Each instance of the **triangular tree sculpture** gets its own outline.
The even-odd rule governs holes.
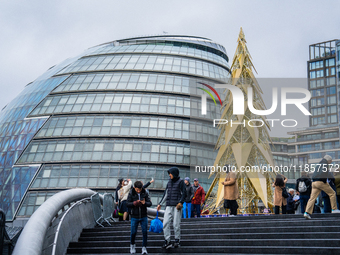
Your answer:
[[[261,94],[263,93],[256,80],[253,73],[253,69],[256,71],[252,63],[250,54],[247,48],[244,34],[241,27],[238,40],[238,44],[231,67],[231,79],[230,84],[237,87],[242,90],[245,99],[244,108],[244,115],[233,115],[233,100],[232,93],[226,89],[226,97],[223,103],[221,119],[229,120],[227,124],[224,123],[219,125],[220,133],[216,146],[218,153],[214,164],[215,168],[227,165],[231,166],[237,170],[240,198],[238,201],[240,211],[244,213],[253,211],[258,205],[259,199],[263,202],[265,207],[272,206],[272,201],[273,191],[271,185],[271,178],[275,178],[275,174],[263,171],[263,166],[265,167],[274,166],[274,163],[269,143],[271,142],[268,130],[270,127],[265,117],[253,114],[249,109],[247,100],[248,96],[248,87],[252,88],[253,105],[256,110],[266,110]],[[211,172],[210,177],[216,175],[207,194],[206,206],[210,214],[214,213],[222,207],[223,203],[224,188],[221,182],[225,180],[226,173],[222,171],[218,172]],[[242,172],[241,167],[252,169],[250,172]],[[253,169],[262,169],[262,171],[257,172]],[[231,121],[242,124],[231,124]],[[253,120],[249,124],[248,120]]]

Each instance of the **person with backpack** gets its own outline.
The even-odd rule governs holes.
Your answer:
[[[146,249],[147,245],[148,220],[147,215],[147,207],[153,206],[150,199],[149,194],[145,189],[141,181],[136,181],[134,184],[134,188],[129,192],[127,200],[127,207],[131,209],[131,226],[130,249],[130,253],[135,255],[136,251],[135,239],[137,232],[139,222],[142,228],[143,239],[142,248],[142,254],[148,254]]]
[[[312,184],[311,180],[308,176],[308,173],[304,171],[301,172],[301,177],[297,179],[295,188],[296,188],[297,193],[300,197],[300,205],[301,213],[304,214],[307,203],[310,197],[311,192],[311,188]]]
[[[275,214],[279,214],[280,212],[280,208],[281,206],[282,214],[286,214],[286,210],[287,200],[283,195],[283,189],[287,189],[284,187],[288,180],[286,177],[280,174],[277,174],[275,181],[273,184],[273,187],[275,187],[274,196],[274,202],[275,210]]]
[[[179,169],[176,167],[171,167],[168,172],[170,179],[168,182],[162,198],[157,207],[158,212],[161,208],[161,204],[166,201],[166,207],[164,215],[163,226],[164,236],[165,240],[164,244],[161,248],[168,249],[174,247],[176,248],[180,246],[180,234],[181,230],[180,227],[181,219],[183,204],[185,200],[186,196],[186,189],[184,181],[180,178],[179,173]],[[172,245],[171,236],[170,225],[173,221],[173,226],[175,237],[175,241]]]
[[[193,209],[196,213],[197,218],[201,217],[201,207],[203,204],[205,200],[205,192],[203,188],[199,183],[198,179],[196,177],[194,180],[194,185],[192,185],[194,193],[194,195],[191,201],[191,202]]]
[[[329,196],[331,204],[332,209],[332,213],[340,213],[340,210],[337,209],[336,197],[336,193],[331,187],[327,181],[328,178],[331,178],[331,175],[329,173],[330,169],[330,165],[332,161],[332,157],[329,155],[325,155],[324,157],[315,168],[315,170],[312,177],[313,180],[312,185],[312,190],[310,199],[308,201],[305,213],[304,212],[304,217],[307,219],[311,219],[311,215],[313,211],[314,204],[316,199],[322,191],[326,191],[324,192]]]

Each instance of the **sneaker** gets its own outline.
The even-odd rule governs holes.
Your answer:
[[[179,239],[175,239],[174,245],[173,243],[174,248],[176,248],[180,247],[180,240]]]
[[[173,246],[171,242],[166,240],[165,241],[162,247],[162,248],[167,249],[174,247]]]
[[[148,254],[146,247],[142,247],[142,254]]]
[[[235,215],[230,214],[229,217],[235,217]]]
[[[309,215],[306,211],[304,214],[304,217],[307,219],[311,219],[310,213]]]
[[[136,252],[136,245],[134,244],[132,245],[131,243],[130,248],[130,252],[131,254],[135,254]]]
[[[333,212],[331,213],[340,213],[340,210],[336,209],[331,211]]]

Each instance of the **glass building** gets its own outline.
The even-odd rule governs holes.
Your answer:
[[[28,217],[49,197],[61,190],[78,187],[89,188],[102,192],[113,192],[119,178],[128,178],[141,180],[145,183],[154,177],[156,181],[149,187],[153,203],[157,203],[169,178],[166,170],[173,165],[179,167],[181,177],[200,178],[200,182],[206,190],[209,186],[208,173],[195,173],[195,165],[212,165],[216,155],[214,148],[219,134],[217,129],[212,127],[212,119],[220,117],[220,109],[208,96],[207,115],[201,115],[202,83],[213,86],[217,83],[225,83],[229,76],[228,56],[224,47],[206,38],[185,36],[162,35],[124,39],[107,43],[88,49],[82,54],[53,67],[35,81],[27,85],[23,91],[1,111],[0,116],[0,206],[7,214],[8,220],[20,217]]]
[[[339,88],[340,84],[340,40],[332,40],[324,42],[317,43],[309,46],[309,58],[307,62],[308,78],[308,88],[312,96],[309,102],[309,110],[312,114],[309,119],[309,127],[305,129],[287,133],[293,137],[290,138],[273,138],[273,154],[277,164],[296,166],[297,171],[292,171],[286,174],[289,179],[288,183],[293,187],[296,179],[300,177],[300,169],[304,169],[306,165],[310,166],[319,163],[324,156],[328,154],[333,157],[333,170],[340,166],[339,122],[340,116],[340,92]]]

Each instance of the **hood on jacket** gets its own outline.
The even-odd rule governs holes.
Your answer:
[[[167,174],[172,174],[173,176],[173,177],[172,181],[176,182],[179,178],[179,169],[176,167],[171,167],[167,172],[169,173]]]

